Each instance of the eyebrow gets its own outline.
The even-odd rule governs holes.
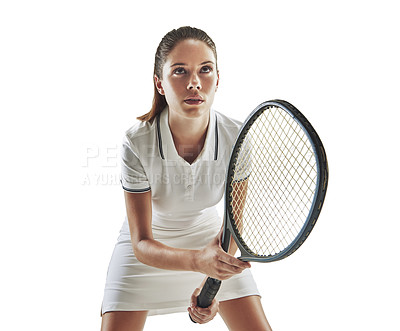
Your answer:
[[[170,67],[179,66],[184,66],[188,64],[185,63],[175,63],[170,66]],[[214,64],[214,62],[210,61],[205,61],[199,64],[202,65],[207,64],[209,63]]]

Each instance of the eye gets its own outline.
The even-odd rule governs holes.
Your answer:
[[[208,66],[203,66],[200,71],[202,73],[208,73],[212,71],[213,70],[212,67]]]
[[[185,74],[186,72],[186,71],[183,67],[180,67],[176,68],[173,72],[173,73],[178,75]]]

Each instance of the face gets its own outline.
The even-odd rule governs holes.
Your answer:
[[[219,76],[216,67],[216,60],[213,52],[206,43],[198,40],[187,39],[180,42],[175,46],[168,56],[163,68],[163,76],[160,80],[156,75],[155,82],[159,93],[165,95],[171,113],[178,114],[187,118],[193,118],[208,114],[214,99],[215,93],[218,86]]]

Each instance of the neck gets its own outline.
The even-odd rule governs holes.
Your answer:
[[[209,121],[209,112],[208,112],[201,116],[194,118],[185,118],[181,116],[174,116],[170,111],[168,121],[174,142],[175,147],[179,155],[187,161],[187,162],[192,163],[197,157],[203,149],[207,132]]]

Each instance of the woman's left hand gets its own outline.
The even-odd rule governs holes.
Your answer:
[[[200,289],[196,288],[191,297],[190,307],[188,307],[188,311],[190,315],[193,320],[194,321],[200,324],[203,324],[208,322],[212,320],[216,315],[218,311],[219,307],[219,302],[214,298],[210,306],[206,308],[202,308],[197,306],[197,298],[200,293]]]

